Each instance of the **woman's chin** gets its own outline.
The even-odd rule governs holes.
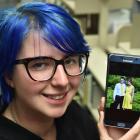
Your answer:
[[[52,113],[48,115],[52,118],[59,118],[63,116],[65,112],[55,112],[53,113],[52,111]]]
[[[61,117],[65,114],[66,110],[67,109],[57,109],[55,110],[49,110],[51,111],[47,113],[49,117],[53,118],[57,118]]]

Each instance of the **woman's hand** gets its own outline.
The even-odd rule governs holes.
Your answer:
[[[140,140],[140,118],[137,122],[132,128],[128,130],[128,129],[117,128],[113,127],[105,126],[104,123],[104,106],[105,98],[103,97],[102,96],[101,101],[99,107],[99,119],[98,126],[100,134],[100,139],[103,140]]]

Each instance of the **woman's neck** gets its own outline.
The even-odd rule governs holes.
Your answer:
[[[56,140],[56,130],[55,123],[53,118],[51,118],[41,115],[35,114],[35,112],[29,111],[26,110],[28,109],[18,107],[16,104],[17,103],[12,102],[7,108],[3,114],[4,116],[21,126],[25,128],[39,136],[45,140],[47,139],[48,140]]]

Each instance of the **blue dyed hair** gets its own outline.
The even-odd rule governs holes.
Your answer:
[[[67,12],[62,8],[58,6],[51,4],[39,2],[34,2],[32,3],[27,3],[23,5],[16,9],[11,9],[13,10],[6,12],[2,12],[4,13],[0,15],[0,58],[1,62],[0,67],[0,78],[1,100],[1,105],[8,105],[11,100],[12,100],[13,96],[13,90],[6,82],[4,77],[6,75],[10,76],[12,73],[14,62],[25,38],[28,36],[31,31],[32,30],[39,31],[45,40],[63,52],[68,54],[81,53],[87,53],[89,52],[89,48],[85,40],[84,39],[79,26]]]

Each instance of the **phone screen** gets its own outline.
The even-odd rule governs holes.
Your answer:
[[[105,93],[106,97],[105,108],[105,116],[104,121],[105,125],[108,125],[116,127],[125,128],[131,128],[136,122],[139,118],[140,114],[140,57],[138,56],[127,55],[113,54],[109,54],[108,57],[107,75],[106,82],[106,89]]]

